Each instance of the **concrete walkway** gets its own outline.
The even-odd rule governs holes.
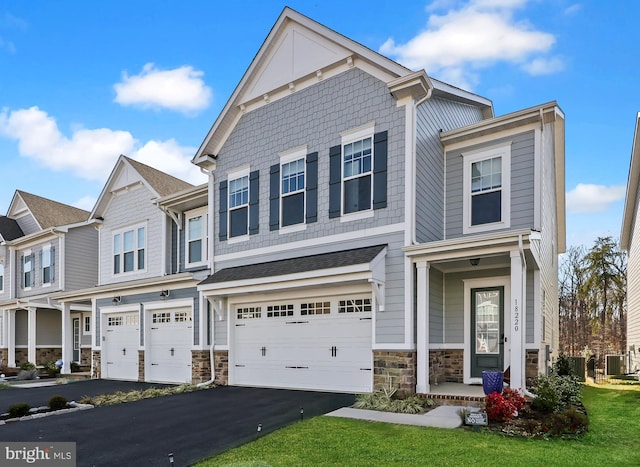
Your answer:
[[[475,407],[466,407],[451,405],[441,405],[423,414],[406,414],[385,412],[344,407],[325,415],[330,416],[357,419],[388,423],[422,426],[453,429],[462,426],[462,419],[458,412],[464,409],[471,411],[479,411],[482,409]]]

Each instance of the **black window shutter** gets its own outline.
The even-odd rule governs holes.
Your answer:
[[[279,220],[280,212],[279,214],[280,202],[280,164],[275,164],[270,167],[270,210],[269,215],[270,231],[278,230],[280,222]]]
[[[43,285],[43,275],[44,277],[43,270],[43,251],[41,248],[39,251],[39,270],[40,268],[39,275],[39,285]],[[33,269],[35,273],[35,264],[33,268]]]
[[[220,182],[219,187],[219,240],[223,241],[227,240],[227,233],[228,229],[227,224],[228,188],[228,182],[225,180]]]
[[[35,253],[32,252],[31,255],[31,263],[32,267],[31,274],[31,286],[35,286]]]
[[[51,276],[50,276],[52,284],[55,280],[55,247],[51,245],[51,251],[50,253],[51,259],[50,263],[51,267]]]
[[[373,186],[374,190],[373,195],[373,209],[379,209],[387,207],[387,131],[374,134],[374,155]]]
[[[249,180],[249,235],[257,234],[259,230],[259,171],[254,171],[250,173]]]
[[[306,156],[306,223],[317,222],[317,192],[318,170],[318,153],[314,152]]]
[[[25,289],[24,274],[24,263],[25,263],[24,259],[24,255],[21,255],[20,258],[20,282],[21,288]]]
[[[342,148],[340,144],[339,146],[331,147],[329,152],[330,158],[329,187],[329,218],[333,218],[340,217],[341,213],[341,152]]]

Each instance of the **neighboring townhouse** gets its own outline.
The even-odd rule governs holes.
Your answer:
[[[207,346],[207,314],[202,315],[196,284],[209,274],[207,238],[207,185],[195,186],[125,156],[120,156],[101,193],[89,218],[99,222],[99,248],[96,257],[99,273],[95,286],[56,297],[65,305],[89,300],[94,316],[92,373],[96,378],[178,383],[202,382],[210,378],[210,360]]]
[[[447,381],[478,384],[484,369],[509,370],[511,387],[525,387],[525,378],[544,372],[558,346],[557,255],[565,250],[564,175],[564,115],[554,102],[496,118],[489,100],[430,78],[424,71],[413,71],[286,7],[195,155],[193,163],[209,173],[209,206],[211,273],[197,288],[211,305],[215,380],[222,384],[362,392],[389,385],[428,394],[431,384]]]
[[[68,368],[72,362],[89,367],[91,347],[90,334],[92,326],[91,307],[84,304],[74,304],[63,312],[60,304],[53,298],[57,293],[91,286],[97,281],[97,267],[94,259],[98,238],[94,223],[88,221],[89,212],[18,190],[11,201],[7,215],[0,218],[0,344],[2,364],[13,367],[28,361],[39,365],[68,356],[65,363]],[[62,336],[66,333],[69,338],[65,344]]]
[[[638,237],[640,230],[640,223],[638,217],[640,206],[639,200],[640,192],[640,112],[636,117],[628,179],[620,240],[621,249],[627,252],[627,327],[627,351],[629,352],[628,371],[633,372],[640,370],[640,237]]]

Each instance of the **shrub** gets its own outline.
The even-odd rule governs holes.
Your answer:
[[[16,418],[24,416],[28,414],[30,410],[31,407],[26,403],[16,403],[9,407],[8,412],[9,416],[13,418]]]
[[[550,422],[550,431],[553,435],[570,434],[576,434],[587,430],[589,424],[587,415],[578,411],[575,407],[570,407],[552,415]]]
[[[387,391],[383,390],[370,393],[357,395],[354,407],[357,408],[398,413],[405,413],[414,414],[423,412],[426,407],[432,407],[436,404],[430,399],[423,399],[414,395],[403,394],[398,398],[395,391]]]
[[[56,365],[55,361],[47,361],[44,366],[44,370],[50,375],[54,375],[60,372],[60,368]]]
[[[573,404],[580,403],[582,398],[581,391],[581,385],[577,378],[573,376],[561,376],[554,374],[547,376],[540,376],[535,380],[533,390],[537,397],[533,399],[532,404],[534,408],[549,413],[558,412]]]
[[[67,406],[67,400],[64,396],[58,395],[54,395],[49,399],[48,404],[49,408],[53,410],[58,410],[65,409]]]
[[[28,361],[23,363],[19,366],[20,370],[28,371],[32,371],[37,369],[36,365],[33,363]]]
[[[511,420],[518,412],[524,404],[524,399],[517,391],[509,390],[505,395],[495,392],[486,396],[485,401],[485,410],[488,416],[489,421],[503,422]]]
[[[559,376],[573,376],[573,371],[571,367],[571,363],[568,357],[564,353],[560,353],[556,361],[553,366],[552,372]]]

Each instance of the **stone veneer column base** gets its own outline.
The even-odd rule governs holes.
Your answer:
[[[228,351],[215,351],[214,354],[215,376],[215,384],[220,385],[228,385]]]
[[[373,351],[374,367],[373,386],[374,391],[385,388],[396,388],[407,393],[415,393],[416,379],[416,351]]]
[[[145,358],[144,351],[139,349],[138,354],[138,381],[140,382],[144,382],[145,380]]]
[[[526,357],[525,366],[525,376],[527,380],[534,378],[538,375],[540,370],[539,365],[539,350],[526,350],[525,359]]]
[[[211,374],[210,351],[206,350],[194,350],[192,353],[192,384],[198,384],[210,380]]]
[[[0,367],[7,367],[9,366],[8,359],[8,349],[6,348],[2,348],[4,349],[0,349]]]
[[[98,379],[102,378],[101,377],[101,354],[100,350],[93,350],[92,353],[92,371],[91,378]]]
[[[464,350],[429,350],[429,380],[430,384],[438,384],[448,382],[463,383],[464,379]]]

